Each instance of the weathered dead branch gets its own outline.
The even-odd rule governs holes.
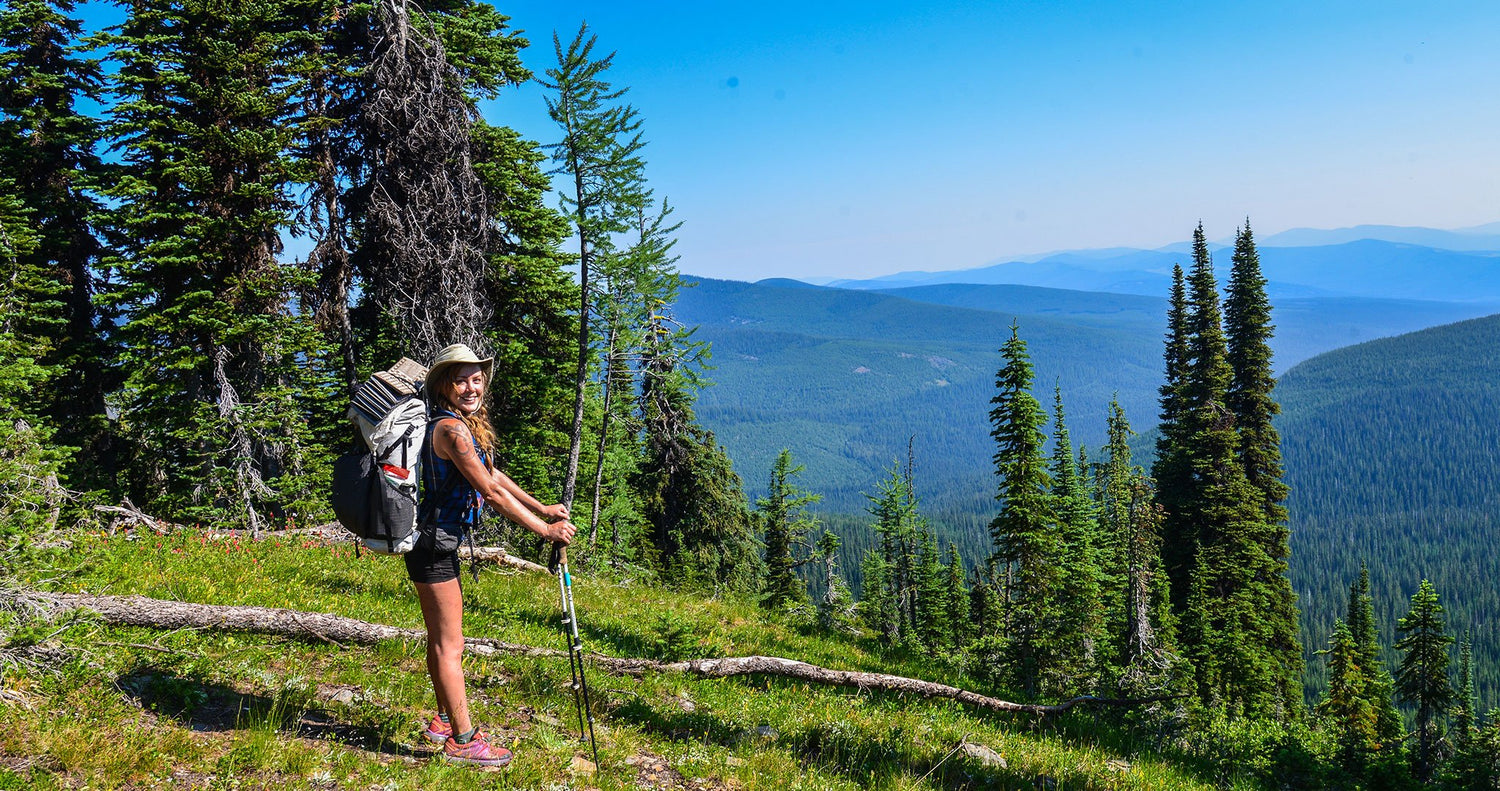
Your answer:
[[[138,526],[160,535],[183,527],[145,513],[135,506],[128,498],[124,498],[121,506],[94,505],[93,510],[98,513],[111,514],[115,516],[108,525],[108,530],[112,533]]]
[[[126,597],[30,592],[24,595],[55,610],[84,609],[96,612],[108,624],[169,629],[198,628],[271,634],[338,644],[370,644],[386,640],[425,640],[425,632],[362,621],[335,615],[274,608],[210,605],[158,600],[139,596]],[[775,676],[824,685],[955,700],[966,705],[994,711],[1046,715],[1059,714],[1082,704],[1124,706],[1160,701],[1167,698],[1111,699],[1084,696],[1049,705],[1014,703],[942,684],[888,674],[835,670],[781,657],[755,656],[667,662],[589,654],[590,661],[608,672],[634,676],[647,672],[679,672],[709,678],[755,675]],[[563,651],[472,636],[466,639],[466,651],[481,655],[508,655],[561,658]]]
[[[446,57],[441,41],[420,11],[403,0],[384,0],[377,4],[370,29],[371,60],[364,73],[368,91],[358,118],[368,149],[370,187],[362,235],[362,257],[371,300],[407,331],[408,346],[401,351],[415,359],[427,360],[448,343],[463,342],[483,354],[487,346],[481,329],[488,325],[492,307],[485,285],[491,241],[488,197],[474,167],[472,133],[475,112],[463,95],[461,78]]]
[[[479,562],[489,562],[508,567],[531,572],[551,573],[546,566],[539,564],[508,554],[503,548],[495,547],[474,547],[471,552],[470,547],[464,546],[459,549],[459,554],[461,559]]]

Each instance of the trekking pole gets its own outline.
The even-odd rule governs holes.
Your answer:
[[[583,650],[579,634],[565,547],[560,544],[554,544],[548,566],[558,573],[562,606],[562,628],[569,652],[571,684],[579,717],[580,739],[585,739],[585,726],[595,765],[599,766],[589,694],[583,671]]]

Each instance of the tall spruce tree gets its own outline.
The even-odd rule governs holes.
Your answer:
[[[1473,737],[1477,729],[1478,703],[1475,688],[1473,653],[1471,631],[1466,629],[1460,642],[1459,663],[1459,674],[1455,692],[1456,702],[1452,711],[1453,730],[1459,743],[1465,743]]]
[[[1378,714],[1371,702],[1369,670],[1360,665],[1360,650],[1355,637],[1342,620],[1336,620],[1329,647],[1319,653],[1327,656],[1329,687],[1316,709],[1336,738],[1340,762],[1345,770],[1356,774],[1361,773],[1369,755],[1380,746]]]
[[[1365,686],[1366,697],[1377,716],[1376,735],[1383,750],[1398,747],[1405,730],[1394,700],[1394,680],[1382,660],[1377,626],[1375,619],[1368,567],[1362,562],[1360,576],[1350,589],[1346,621],[1359,652],[1355,663],[1367,675],[1369,683]]]
[[[1417,592],[1412,596],[1408,613],[1399,620],[1398,631],[1401,636],[1395,644],[1396,649],[1404,653],[1395,677],[1397,695],[1401,701],[1415,705],[1418,741],[1417,776],[1424,781],[1430,778],[1434,767],[1433,750],[1441,732],[1442,721],[1454,696],[1448,674],[1450,661],[1448,647],[1454,640],[1446,633],[1443,608],[1436,590],[1428,580],[1422,579]]]
[[[1184,372],[1179,437],[1191,476],[1188,489],[1173,495],[1188,532],[1177,537],[1195,548],[1194,565],[1188,581],[1188,600],[1183,616],[1183,643],[1195,669],[1201,700],[1248,716],[1294,717],[1301,709],[1301,649],[1296,637],[1296,613],[1284,567],[1266,552],[1268,526],[1259,500],[1238,459],[1239,438],[1225,400],[1232,375],[1221,320],[1219,292],[1201,223],[1194,233],[1194,264],[1189,284],[1188,363]]]
[[[1053,454],[1051,468],[1053,502],[1058,521],[1059,556],[1055,559],[1061,575],[1056,596],[1062,633],[1055,672],[1059,678],[1067,678],[1072,689],[1092,691],[1098,682],[1097,666],[1102,661],[1106,639],[1100,589],[1100,571],[1095,541],[1097,527],[1091,494],[1073,454],[1060,388],[1055,388],[1053,424]]]
[[[1188,591],[1188,580],[1196,552],[1196,543],[1191,520],[1186,511],[1192,485],[1192,472],[1187,458],[1188,448],[1184,437],[1185,391],[1190,355],[1188,344],[1190,335],[1186,282],[1182,268],[1174,264],[1167,320],[1168,329],[1165,341],[1165,378],[1160,388],[1159,409],[1160,425],[1152,474],[1158,485],[1157,498],[1165,510],[1162,532],[1162,557],[1170,583],[1171,596],[1174,606],[1179,612],[1185,607]]]
[[[1001,348],[1002,365],[998,372],[990,417],[993,437],[998,447],[994,457],[999,484],[996,498],[1000,505],[999,512],[989,525],[997,560],[1012,570],[1012,582],[1004,593],[1010,621],[1003,642],[1001,675],[1030,694],[1057,692],[1063,684],[1051,674],[1058,665],[1061,617],[1056,602],[1060,572],[1055,562],[1061,551],[1052,485],[1043,454],[1045,414],[1030,390],[1033,374],[1025,341],[1020,338],[1017,325],[1011,325],[1011,336]]]
[[[8,179],[36,231],[36,244],[23,251],[11,247],[19,271],[42,273],[60,289],[55,297],[34,304],[35,310],[48,305],[50,310],[11,319],[32,324],[17,331],[48,338],[48,351],[35,357],[42,365],[56,365],[60,375],[33,396],[39,411],[58,432],[50,440],[81,451],[70,456],[67,473],[73,487],[110,487],[113,447],[105,414],[105,394],[119,384],[110,367],[99,362],[109,357],[104,325],[93,303],[101,246],[89,219],[101,209],[93,194],[107,169],[94,150],[101,135],[99,122],[77,109],[79,104],[100,101],[104,76],[99,61],[86,56],[85,46],[79,43],[81,27],[71,0],[18,0],[0,10],[0,178]]]
[[[113,252],[104,262],[115,281],[107,302],[120,315],[121,365],[127,376],[120,420],[135,450],[132,487],[137,502],[171,518],[230,519],[257,529],[265,516],[317,509],[319,446],[302,421],[302,399],[315,398],[324,385],[303,364],[319,352],[308,318],[290,307],[304,270],[280,261],[282,230],[292,223],[291,189],[301,176],[289,154],[298,78],[286,67],[301,31],[281,2],[185,3],[144,0],[133,5],[119,33],[109,37],[120,65],[110,131],[114,145],[122,151],[121,177],[106,192],[116,203],[106,217]]]
[[[1244,227],[1237,230],[1224,311],[1227,358],[1232,373],[1225,399],[1239,436],[1239,458],[1248,484],[1259,493],[1264,522],[1261,540],[1275,570],[1271,577],[1263,581],[1268,590],[1267,606],[1275,645],[1286,672],[1301,675],[1301,661],[1290,656],[1294,645],[1300,658],[1296,597],[1288,579],[1289,541],[1288,513],[1284,504],[1289,489],[1283,481],[1279,435],[1272,421],[1281,410],[1272,393],[1275,385],[1270,344],[1274,329],[1254,237],[1247,217]]]
[[[1240,441],[1240,456],[1247,480],[1260,494],[1266,522],[1276,528],[1269,537],[1267,551],[1276,560],[1285,561],[1288,555],[1286,530],[1287,510],[1283,504],[1289,488],[1283,482],[1279,434],[1273,424],[1274,416],[1280,413],[1280,407],[1272,395],[1275,384],[1270,343],[1275,328],[1271,321],[1271,308],[1265,289],[1267,281],[1262,274],[1255,242],[1247,219],[1245,226],[1237,231],[1224,309],[1224,327],[1227,344],[1227,357],[1232,373],[1224,401],[1234,418]]]
[[[765,575],[761,590],[763,605],[773,609],[806,601],[805,584],[795,571],[800,562],[796,556],[799,547],[807,551],[806,536],[818,523],[805,509],[822,498],[818,495],[802,490],[794,480],[805,468],[793,462],[790,450],[782,448],[773,464],[766,497],[756,499],[756,509],[765,546]]]

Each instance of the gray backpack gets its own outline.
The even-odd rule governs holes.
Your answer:
[[[335,463],[332,490],[332,505],[340,523],[358,537],[366,548],[382,554],[404,554],[415,547],[421,528],[420,489],[428,415],[421,388],[427,368],[404,357],[387,371],[379,372],[358,387],[348,413],[358,429],[363,447],[344,455]],[[443,489],[451,488],[452,480],[443,481]]]

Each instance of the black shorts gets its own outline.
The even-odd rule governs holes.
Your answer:
[[[460,566],[457,551],[439,552],[419,546],[404,555],[404,559],[411,581],[431,584],[458,579]]]

